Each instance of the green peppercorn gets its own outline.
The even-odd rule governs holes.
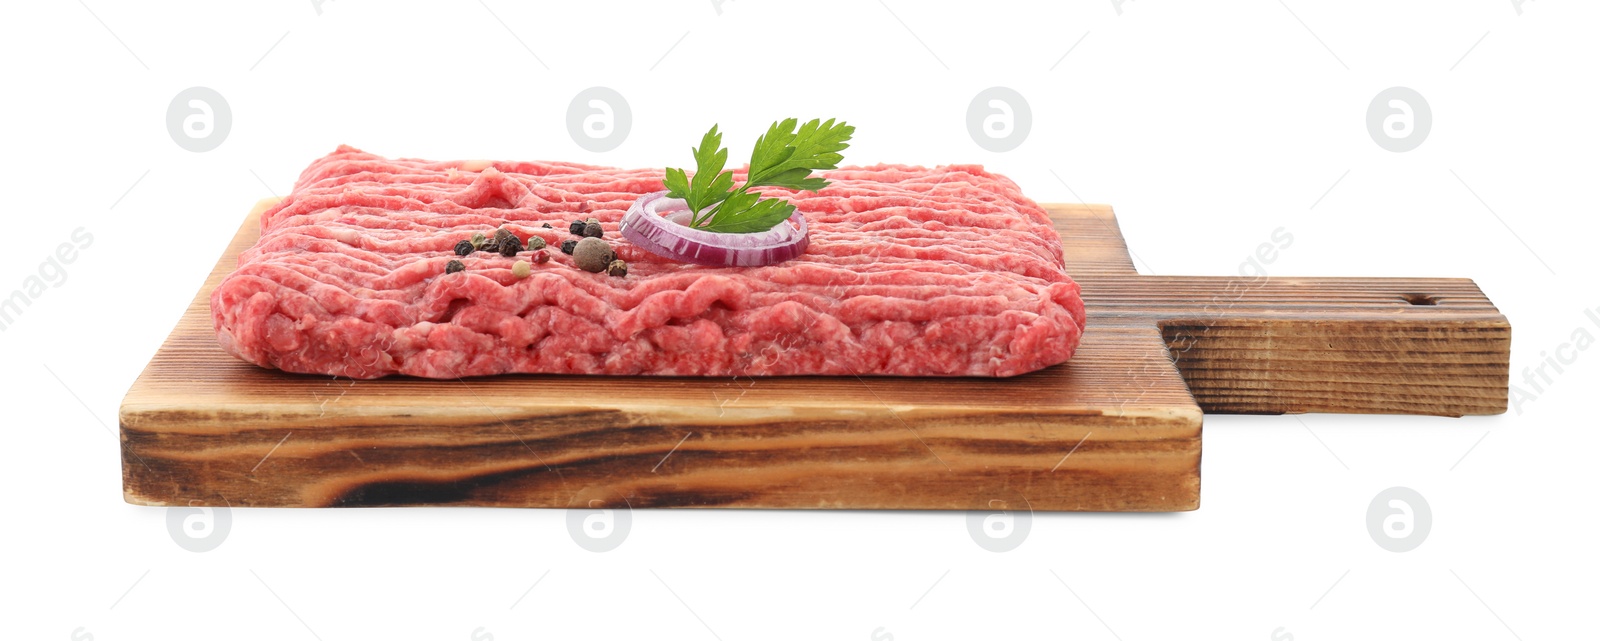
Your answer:
[[[587,237],[599,238],[603,237],[603,228],[597,221],[587,223],[583,235]]]
[[[577,242],[578,241],[570,239],[562,242],[561,251],[566,254],[570,255],[574,253]]]
[[[447,263],[445,270],[445,274],[452,274],[465,270],[465,266],[460,260],[452,260]]]
[[[624,277],[627,273],[627,266],[625,262],[619,259],[610,262],[607,269],[608,274],[613,277]]]
[[[542,237],[536,236],[530,236],[527,243],[526,248],[530,250],[538,250],[546,247],[546,242]]]
[[[587,224],[585,221],[577,220],[573,220],[569,226],[569,230],[572,235],[582,236]]]
[[[482,248],[486,241],[487,240],[484,234],[480,233],[474,233],[471,237],[471,243],[474,248]]]
[[[459,256],[466,256],[473,252],[475,248],[470,240],[461,240],[454,246],[454,253]]]

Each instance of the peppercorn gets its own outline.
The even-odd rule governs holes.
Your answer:
[[[509,230],[504,227],[499,227],[494,233],[494,240],[498,243],[503,243],[508,238],[516,238]]]
[[[599,224],[600,221],[596,217],[591,217],[584,221],[588,224]]]
[[[605,241],[596,238],[586,237],[577,243],[573,252],[575,265],[584,270],[594,273],[605,271],[610,263],[615,259],[615,253]]]
[[[610,262],[607,269],[608,275],[615,277],[624,277],[627,273],[627,266],[625,262],[619,259]]]
[[[551,224],[547,222],[542,224],[542,228],[549,229],[553,228]]]
[[[470,242],[475,249],[482,248],[486,241],[485,235],[481,233],[474,233],[471,237]]]
[[[459,256],[466,256],[473,252],[475,249],[470,240],[461,240],[454,246],[454,253]]]
[[[603,237],[603,227],[597,222],[590,222],[586,224],[583,234],[586,237],[600,238]]]
[[[561,251],[566,254],[571,255],[574,253],[577,242],[578,241],[569,239],[564,241],[561,246]]]
[[[530,236],[525,247],[530,250],[538,250],[546,247],[546,242],[542,237],[536,236]]]
[[[513,257],[522,250],[522,246],[519,240],[514,236],[509,236],[500,241],[498,249],[501,255],[507,257]]]
[[[535,251],[532,257],[535,264],[542,264],[546,263],[550,260],[548,252],[541,249],[542,250]]]
[[[465,266],[460,260],[452,260],[447,263],[445,270],[445,274],[451,274],[465,270]]]
[[[512,265],[512,273],[515,278],[520,279],[527,278],[531,273],[531,264],[525,261],[519,260]]]
[[[569,226],[569,230],[571,234],[579,236],[583,235],[583,233],[586,227],[586,221],[574,220]]]

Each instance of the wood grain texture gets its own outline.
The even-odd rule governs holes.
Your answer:
[[[1047,206],[1063,234],[1069,273],[1082,283],[1091,318],[1078,355],[1064,365],[1009,379],[856,377],[702,378],[513,376],[447,381],[401,378],[355,381],[268,371],[229,357],[214,342],[207,295],[257,237],[260,206],[251,213],[177,327],[130,390],[120,410],[125,498],[146,505],[321,506],[419,505],[935,509],[987,509],[992,501],[1023,502],[1033,510],[1174,511],[1198,508],[1202,411],[1243,412],[1363,411],[1454,415],[1505,411],[1510,327],[1470,281],[1434,279],[1238,279],[1139,276],[1108,206]]]

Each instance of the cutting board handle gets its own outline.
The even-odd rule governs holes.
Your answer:
[[[1470,279],[1265,279],[1242,285],[1235,279],[1178,278],[1157,280],[1158,285],[1195,293],[1208,304],[1186,310],[1177,305],[1151,315],[1198,404],[1209,413],[1283,413],[1326,412],[1420,414],[1453,416],[1503,413],[1507,409],[1511,327]]]
[[[1053,218],[1063,237],[1068,272],[1081,285],[1090,323],[1154,326],[1160,330],[1175,364],[1204,412],[1262,414],[1336,412],[1458,416],[1504,413],[1508,404],[1511,325],[1472,280],[1443,278],[1156,277],[1137,273],[1110,206],[1056,206]]]

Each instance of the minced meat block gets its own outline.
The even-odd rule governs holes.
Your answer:
[[[1086,316],[1077,285],[1063,272],[1062,243],[1045,212],[1007,179],[967,164],[929,168],[895,165],[845,168],[822,173],[832,184],[817,193],[762,188],[768,196],[789,198],[810,224],[810,248],[797,258],[772,266],[712,268],[670,261],[623,241],[616,227],[637,196],[662,189],[661,169],[626,170],[569,163],[393,160],[344,146],[305,169],[291,194],[261,215],[262,236],[211,294],[213,322],[222,348],[243,360],[284,371],[366,379],[398,374],[438,379],[517,373],[718,376],[821,375],[1010,376],[1065,362],[1077,347]],[[511,273],[515,258],[482,251],[456,256],[459,241],[505,227],[524,241],[535,236],[554,246],[570,238],[569,221],[593,217],[628,268],[626,278],[584,271],[558,251],[520,280]],[[465,271],[445,274],[451,260],[463,261]]]

